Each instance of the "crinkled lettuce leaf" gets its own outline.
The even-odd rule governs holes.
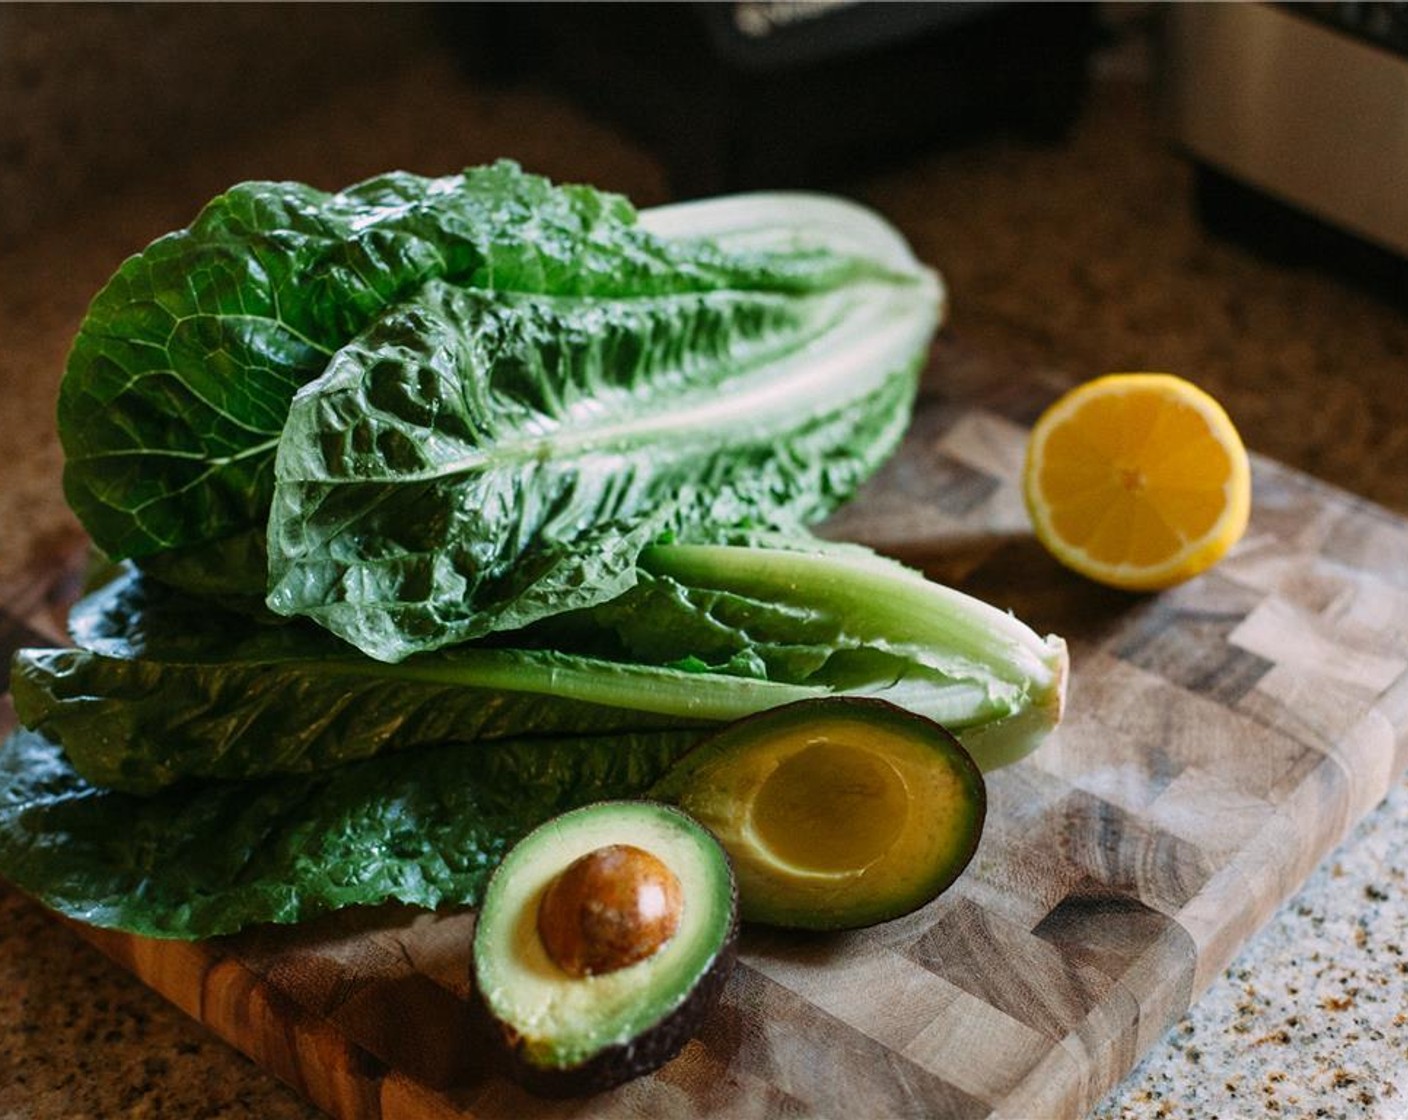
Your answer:
[[[296,922],[333,909],[395,900],[428,908],[476,904],[489,875],[507,848],[529,829],[556,814],[593,800],[641,795],[689,747],[693,737],[674,733],[513,741],[467,748],[457,744],[391,755],[315,774],[242,782],[188,783],[149,798],[94,787],[78,776],[54,742],[21,728],[0,744],[0,867],[9,881],[63,915],[94,925],[160,938],[192,939],[228,933],[252,924]]]
[[[907,424],[919,363],[934,322],[934,293],[914,276],[858,280],[836,290],[804,295],[730,291],[619,300],[510,295],[428,284],[414,303],[394,309],[332,357],[324,374],[296,393],[280,438],[268,531],[270,607],[281,614],[310,617],[375,659],[394,661],[614,598],[631,585],[641,549],[668,534],[713,536],[745,524],[799,526],[818,521],[848,497],[895,448]]]

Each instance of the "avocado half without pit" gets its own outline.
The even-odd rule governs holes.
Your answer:
[[[741,919],[769,925],[820,930],[854,928],[885,921],[917,909],[944,891],[962,872],[978,847],[986,812],[985,784],[979,769],[956,738],[939,724],[883,701],[857,698],[822,698],[788,704],[730,724],[683,757],[657,785],[652,795],[679,806],[718,836],[732,860],[738,885]]]
[[[720,994],[735,962],[738,917],[736,885],[726,853],[709,832],[676,808],[642,800],[590,804],[548,821],[515,845],[491,877],[480,910],[473,944],[475,991],[506,1057],[508,1074],[530,1091],[550,1097],[598,1092],[658,1068],[684,1047]]]

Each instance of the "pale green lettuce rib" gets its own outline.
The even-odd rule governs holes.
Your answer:
[[[769,620],[781,612],[791,643],[802,645],[808,632],[830,652],[808,679],[828,682],[835,691],[882,698],[941,722],[954,732],[984,771],[1010,764],[1034,750],[1062,718],[1070,662],[1064,641],[1056,635],[1042,636],[1011,614],[972,596],[933,581],[899,563],[856,546],[761,537],[762,547],[679,544],[648,549],[640,561],[643,569],[693,589],[693,594],[723,593],[751,604],[749,641],[766,644]]]

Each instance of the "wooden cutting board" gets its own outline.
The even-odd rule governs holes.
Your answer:
[[[1254,515],[1244,543],[1210,575],[1153,598],[1101,590],[1056,567],[1032,541],[1015,484],[1026,431],[995,413],[931,400],[922,406],[902,452],[827,532],[885,549],[1067,638],[1074,661],[1067,720],[1031,759],[991,776],[989,821],[977,856],[954,889],[918,913],[871,930],[824,937],[746,930],[740,964],[717,1011],[677,1059],[654,1075],[588,1101],[537,1102],[501,1079],[474,1041],[467,1011],[472,913],[432,914],[388,907],[189,945],[81,929],[95,945],[329,1113],[347,1120],[549,1116],[1078,1116],[1094,1106],[1402,772],[1408,747],[1408,522],[1274,464],[1256,461]],[[6,605],[11,618],[48,630],[63,588],[31,587]]]

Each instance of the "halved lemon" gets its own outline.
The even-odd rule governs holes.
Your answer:
[[[1154,590],[1173,586],[1210,568],[1229,551],[1246,530],[1251,500],[1250,470],[1245,446],[1227,413],[1214,398],[1188,381],[1165,373],[1116,373],[1093,379],[1064,394],[1040,416],[1029,437],[1023,479],[1024,496],[1037,538],[1064,565],[1098,582],[1129,590]]]

